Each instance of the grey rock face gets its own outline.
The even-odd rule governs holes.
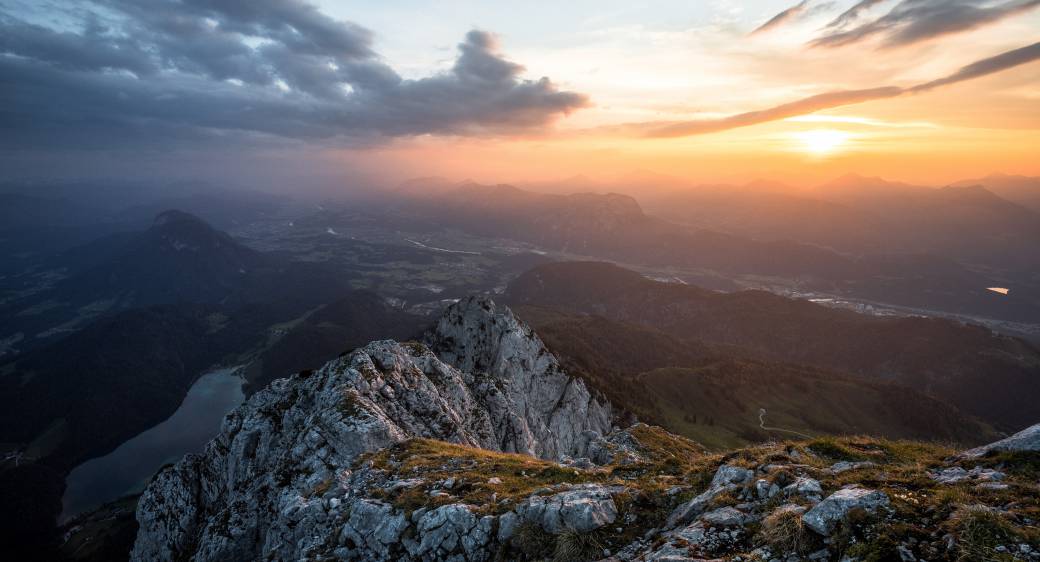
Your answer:
[[[934,480],[940,483],[947,484],[953,484],[970,480],[982,482],[998,482],[1005,478],[1005,474],[996,470],[979,467],[974,467],[970,471],[958,466],[955,466],[936,471],[929,472],[929,476]]]
[[[493,517],[487,516],[478,519],[472,512],[470,506],[459,504],[450,504],[426,512],[418,519],[416,527],[419,540],[406,543],[409,556],[418,560],[446,560],[455,555],[460,560],[483,560],[487,558],[486,546],[492,538]]]
[[[618,510],[612,496],[624,490],[624,488],[587,485],[547,497],[537,496],[529,499],[515,510],[518,514],[521,520],[537,524],[545,531],[555,535],[568,529],[580,532],[591,531],[614,522],[618,514]]]
[[[689,522],[705,511],[715,497],[725,492],[734,490],[741,486],[750,482],[754,475],[752,470],[730,465],[722,465],[715,474],[707,490],[694,498],[676,508],[669,516],[667,526],[671,528],[681,524]]]
[[[889,505],[889,499],[883,492],[855,487],[838,490],[819,503],[802,516],[803,523],[818,534],[828,536],[840,521],[844,519],[850,510],[857,509],[864,509],[869,512],[874,512],[877,508]]]
[[[587,432],[599,437],[611,432],[612,416],[609,404],[596,399],[582,382],[567,375],[531,328],[521,322],[505,307],[498,308],[490,299],[470,296],[449,308],[426,338],[428,345],[440,358],[473,378],[477,389],[489,406],[499,450],[533,455],[542,458],[560,460],[564,455],[592,458],[587,449],[594,440]]]
[[[700,520],[709,525],[720,526],[734,526],[743,524],[748,518],[746,514],[732,507],[723,507],[706,513],[700,516]]]
[[[644,428],[648,425],[641,423],[637,423],[625,429],[611,431],[608,435],[595,432],[586,432],[583,436],[583,444],[578,447],[585,450],[587,458],[597,465],[603,465],[612,463],[627,464],[644,460],[639,452],[639,445],[636,438],[632,434],[631,430],[642,427]]]
[[[968,458],[977,458],[991,452],[1040,451],[1040,424],[1036,424],[1025,429],[1005,439],[980,447],[962,452],[960,456]]]
[[[786,496],[799,496],[804,497],[812,501],[819,501],[822,496],[823,491],[820,482],[812,478],[799,476],[792,484],[785,487],[783,491]]]
[[[740,524],[726,525],[714,525],[702,520],[667,533],[661,537],[663,541],[656,545],[650,545],[645,555],[637,560],[652,562],[707,562],[708,557],[732,547],[746,537],[746,531]]]
[[[494,530],[491,519],[477,518],[468,506],[443,506],[409,522],[382,503],[350,495],[350,490],[366,490],[359,478],[378,478],[376,473],[351,474],[349,468],[357,456],[416,436],[495,450],[533,454],[548,459],[581,457],[611,429],[611,407],[593,396],[581,381],[567,376],[539,339],[507,309],[497,309],[489,299],[470,298],[453,305],[426,339],[441,354],[440,358],[423,345],[380,341],[330,362],[314,373],[276,380],[226,417],[220,433],[200,455],[191,455],[160,473],[141,496],[137,516],[140,528],[131,558],[138,561],[175,559],[210,560],[299,559],[335,548],[339,558],[363,552],[362,559],[481,559]],[[562,523],[590,527],[617,515],[613,502],[590,493],[559,504]],[[400,538],[408,526],[414,530],[416,539]],[[386,486],[408,487],[408,481],[395,481]]]
[[[770,499],[781,491],[780,487],[776,484],[764,479],[760,479],[755,482],[755,487],[756,493],[759,499]]]
[[[390,556],[392,547],[398,542],[408,523],[403,515],[393,513],[391,506],[378,502],[360,499],[351,505],[340,531],[339,542],[345,544],[352,542],[358,545],[363,545],[376,555],[383,557]]]
[[[877,466],[876,463],[868,461],[860,461],[856,462],[848,461],[840,461],[831,466],[828,470],[833,474],[840,474],[852,470],[856,470],[864,468],[869,468]]]

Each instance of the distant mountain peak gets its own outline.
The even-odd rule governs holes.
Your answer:
[[[767,191],[784,192],[788,192],[793,191],[793,188],[789,185],[779,181],[763,179],[755,179],[743,185],[743,188],[747,190],[769,192]]]
[[[187,212],[175,209],[171,209],[162,212],[157,215],[153,222],[153,227],[160,227],[174,224],[187,223],[196,224],[211,228],[209,224],[197,216]]]
[[[157,215],[152,226],[145,235],[151,247],[163,249],[171,248],[178,252],[187,249],[193,252],[218,249],[224,247],[233,247],[247,253],[252,252],[234,242],[230,235],[213,227],[206,221],[192,214],[178,210],[167,210]]]

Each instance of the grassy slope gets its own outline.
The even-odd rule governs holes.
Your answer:
[[[613,497],[623,519],[633,522],[618,530],[606,528],[586,534],[549,535],[536,528],[522,526],[500,553],[498,559],[571,561],[597,559],[604,548],[615,551],[651,529],[659,529],[674,507],[704,490],[721,464],[730,464],[758,470],[761,477],[784,487],[799,474],[820,480],[825,496],[850,483],[883,491],[892,501],[892,510],[874,517],[856,513],[841,523],[829,544],[794,520],[781,525],[770,519],[744,527],[748,534],[730,552],[717,554],[746,556],[757,547],[770,546],[774,552],[803,555],[826,548],[832,560],[848,554],[862,560],[899,560],[895,546],[912,538],[916,555],[939,561],[1012,560],[999,552],[999,545],[1022,543],[1040,546],[1040,532],[1034,523],[1040,515],[1040,453],[999,454],[970,461],[953,459],[951,448],[913,441],[852,437],[777,442],[719,453],[706,453],[696,444],[652,426],[635,426],[631,431],[645,460],[632,464],[616,463],[583,471],[520,455],[499,453],[423,439],[413,439],[359,459],[357,465],[369,463],[390,473],[391,481],[416,478],[421,482],[404,493],[369,490],[375,495],[405,511],[457,502],[473,505],[478,513],[502,514],[529,496],[550,494],[578,483],[597,483],[627,488]],[[928,471],[959,465],[969,470],[976,466],[995,467],[1005,472],[1007,489],[983,489],[971,482],[940,484],[928,477]],[[827,469],[839,461],[869,461],[873,464],[834,475]],[[736,494],[723,494],[714,499],[712,509],[746,502]],[[806,498],[777,498],[761,507],[766,515],[784,501],[807,504]],[[457,482],[447,495],[430,498],[447,477]],[[953,536],[953,547],[947,548],[945,534]]]

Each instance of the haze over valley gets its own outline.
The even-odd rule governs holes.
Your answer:
[[[1013,1],[666,2],[504,6],[472,1],[367,5],[328,1],[85,0],[67,4],[0,0],[0,449],[0,558],[15,560],[380,560],[681,562],[703,560],[1040,560],[1040,65],[1040,3]]]

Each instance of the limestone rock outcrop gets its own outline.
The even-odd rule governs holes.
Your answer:
[[[371,554],[399,556],[402,551],[417,560],[459,555],[461,560],[482,560],[478,552],[492,535],[491,521],[476,516],[468,506],[442,507],[406,522],[380,504],[326,497],[320,491],[349,489],[355,485],[346,471],[359,456],[411,438],[427,438],[498,451],[522,453],[555,460],[601,454],[610,444],[602,438],[611,430],[611,408],[579,380],[567,376],[536,335],[506,308],[499,309],[488,299],[473,296],[450,307],[423,343],[373,342],[314,371],[275,381],[226,417],[219,435],[198,455],[190,455],[160,473],[141,496],[137,515],[140,527],[133,553],[133,560],[253,560],[270,556],[297,560],[313,550],[333,546],[340,536]],[[587,526],[613,520],[605,498],[585,503],[563,502],[559,515]],[[416,526],[418,545],[398,544],[397,537],[409,525]]]

